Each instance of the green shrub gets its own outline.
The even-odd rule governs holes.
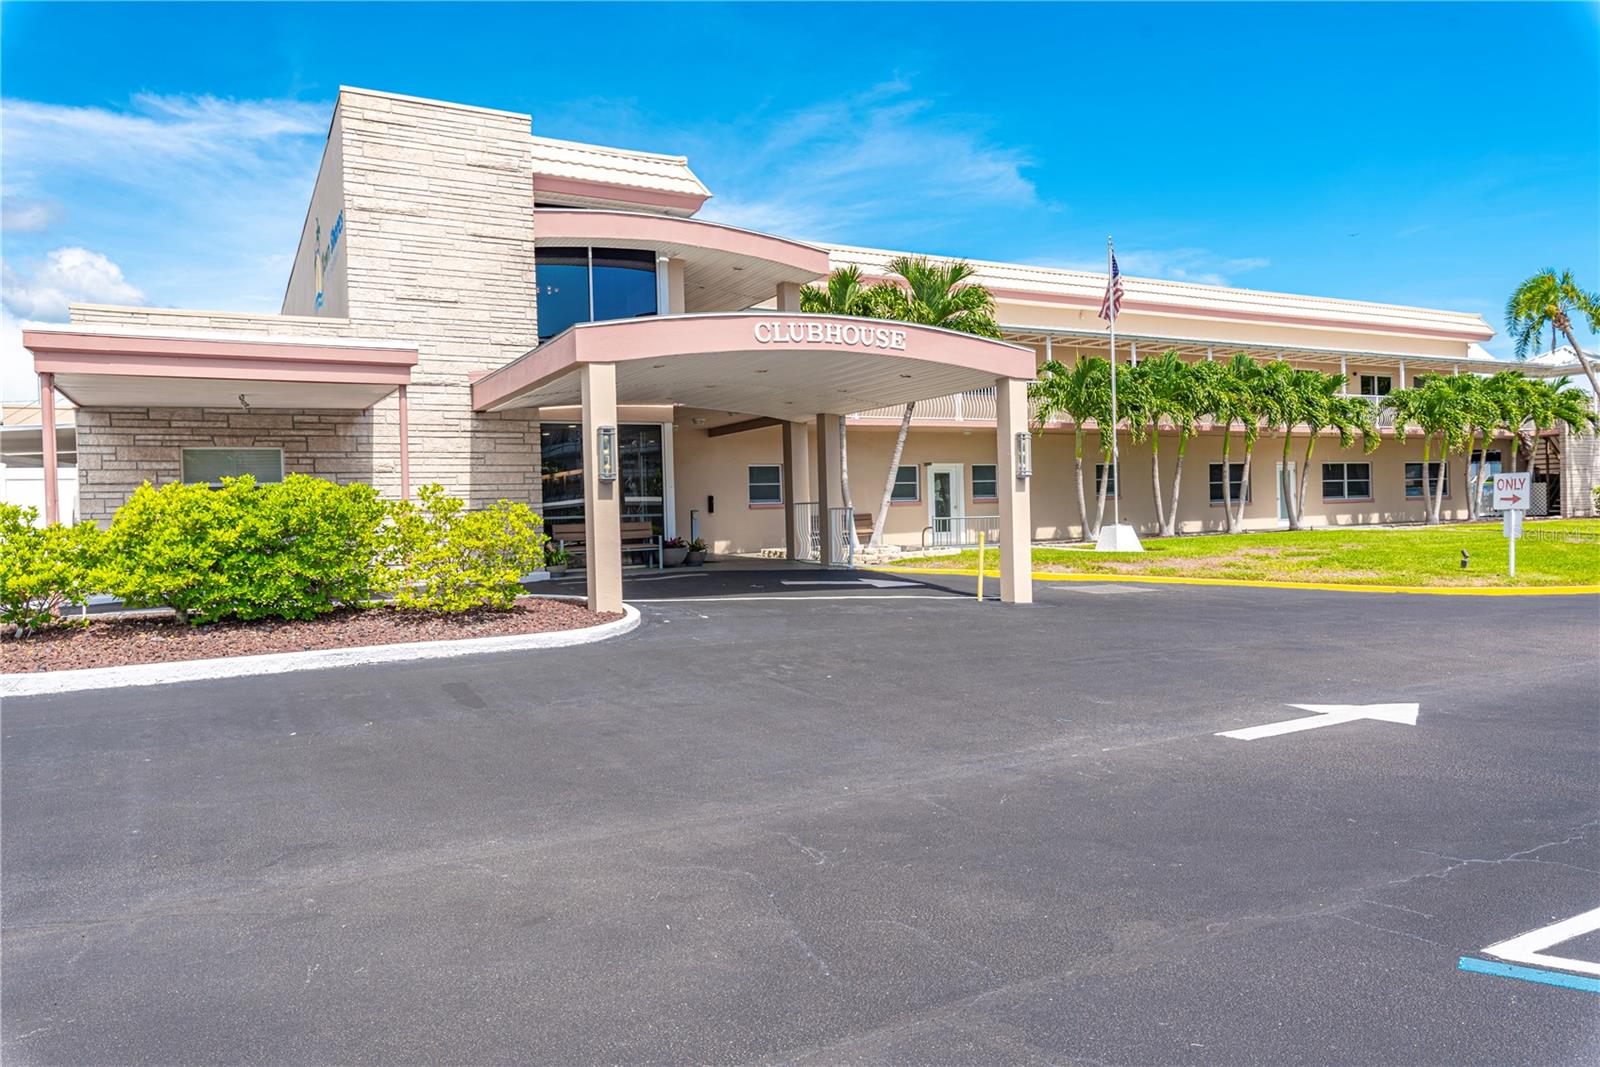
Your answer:
[[[542,533],[542,519],[526,505],[503,500],[482,511],[466,511],[461,499],[447,496],[440,485],[420,487],[418,503],[404,502],[393,506],[387,582],[399,606],[454,613],[481,606],[509,608],[522,590],[518,579],[542,566],[547,536]]]
[[[145,483],[115,515],[108,533],[108,589],[131,606],[166,606],[187,622],[273,617],[304,619],[369,598],[386,507],[368,485],[340,485],[304,475],[291,475],[280,484],[258,486],[252,477],[225,480],[222,489],[173,482],[159,489]]]
[[[12,626],[18,635],[25,635],[57,621],[62,606],[81,602],[94,591],[102,556],[103,533],[93,524],[35,526],[38,510],[0,502],[0,623]]]

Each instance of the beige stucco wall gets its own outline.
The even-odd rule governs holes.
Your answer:
[[[701,532],[715,552],[751,552],[783,546],[782,509],[748,504],[748,464],[781,464],[781,432],[773,427],[713,439],[698,427],[679,425],[675,430],[677,508],[680,531],[688,531],[688,509],[699,507]],[[1404,496],[1404,463],[1421,461],[1421,441],[1386,438],[1377,452],[1365,456],[1359,447],[1341,451],[1330,437],[1319,443],[1307,487],[1307,526],[1418,522],[1424,520],[1422,502]],[[971,465],[995,462],[996,443],[993,426],[970,429],[914,428],[908,436],[900,463],[921,465],[922,500],[890,506],[885,535],[890,544],[919,545],[929,521],[926,464],[961,463],[967,516],[996,515],[997,503],[971,499]],[[1054,431],[1035,438],[1032,488],[1033,535],[1037,539],[1072,539],[1082,535],[1073,478],[1073,435]],[[1192,533],[1226,528],[1222,507],[1209,504],[1209,464],[1222,461],[1221,435],[1205,434],[1191,441],[1187,451],[1179,505],[1180,530]],[[896,434],[894,428],[852,426],[849,432],[849,461],[853,502],[858,512],[877,512]],[[1263,435],[1252,466],[1250,497],[1243,514],[1246,529],[1279,529],[1276,465],[1281,458],[1282,436]],[[1123,444],[1120,451],[1123,476],[1122,519],[1147,535],[1156,533],[1149,446]],[[1321,463],[1343,461],[1367,462],[1372,465],[1373,500],[1360,502],[1321,500]],[[1460,479],[1460,457],[1452,457],[1448,477],[1450,492],[1442,507],[1442,518],[1465,518],[1467,510]],[[1094,431],[1086,433],[1085,491],[1090,511],[1094,511],[1093,480],[1098,444]],[[1177,439],[1163,437],[1163,499],[1169,498]],[[1297,434],[1293,448],[1297,472],[1306,437]],[[806,484],[794,499],[814,500],[814,488]],[[1234,435],[1231,462],[1241,462],[1239,436]],[[706,512],[706,497],[716,496],[716,512]],[[1112,506],[1108,499],[1104,521],[1111,522]]]

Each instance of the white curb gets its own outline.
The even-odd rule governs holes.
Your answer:
[[[641,625],[639,609],[624,603],[623,618],[594,626],[564,631],[364,646],[247,656],[160,662],[103,668],[0,674],[0,696],[12,697],[272,674],[339,667],[448,658],[486,653],[563,648],[596,642],[626,634]]]

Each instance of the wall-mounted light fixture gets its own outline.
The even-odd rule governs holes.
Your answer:
[[[601,426],[597,428],[598,479],[603,482],[611,482],[617,479],[617,461],[616,428],[612,426]]]
[[[1015,435],[1015,448],[1016,478],[1027,478],[1031,476],[1031,434],[1026,431],[1018,431]]]

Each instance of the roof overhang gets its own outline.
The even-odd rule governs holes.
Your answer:
[[[685,296],[691,312],[739,311],[772,299],[779,283],[805,284],[827,275],[830,261],[826,250],[801,242],[713,222],[638,212],[542,208],[534,210],[536,246],[590,246],[647,249],[683,262]]]
[[[331,340],[261,336],[248,338],[103,328],[51,327],[25,329],[22,344],[33,354],[35,371],[53,375],[54,387],[79,407],[184,407],[365,409],[408,382],[418,359],[417,349],[388,342],[353,339]]]
[[[581,403],[580,368],[587,363],[615,363],[619,404],[667,403],[800,421],[817,414],[842,414],[989,387],[1002,378],[1030,380],[1035,376],[1035,353],[1027,347],[938,328],[889,321],[777,312],[747,312],[710,315],[690,315],[579,324],[473,384],[473,408],[484,411]]]

